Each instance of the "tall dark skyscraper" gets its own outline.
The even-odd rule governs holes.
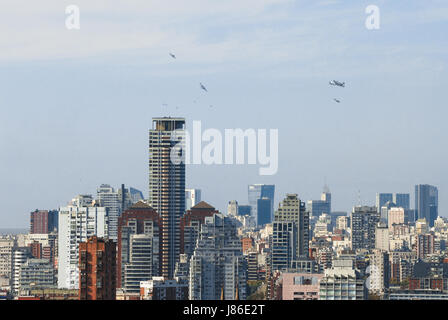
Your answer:
[[[273,201],[270,198],[264,197],[257,200],[257,212],[258,210],[257,219],[257,224],[258,226],[262,226],[264,225],[272,222],[271,211],[272,210],[271,205]]]
[[[180,220],[185,210],[185,162],[175,163],[171,158],[171,154],[179,143],[179,138],[182,138],[185,132],[185,118],[178,118],[163,117],[161,118],[153,118],[153,127],[149,132],[149,205],[159,213],[161,220],[162,237],[161,240],[161,260],[162,276],[172,278],[174,274],[175,266],[179,258],[180,250]]]
[[[429,185],[415,185],[415,205],[416,215],[417,219],[426,219],[430,227],[434,227],[434,221],[438,215],[438,191],[437,187]]]

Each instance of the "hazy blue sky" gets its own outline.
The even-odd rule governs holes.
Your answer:
[[[187,186],[202,188],[203,199],[225,212],[229,199],[247,203],[247,185],[253,183],[272,183],[276,185],[276,206],[286,193],[298,193],[303,200],[319,199],[325,179],[333,193],[333,210],[349,211],[358,201],[358,189],[363,204],[374,205],[376,192],[413,192],[414,184],[427,183],[439,186],[439,211],[444,217],[448,209],[447,156],[448,8],[447,0],[366,1],[266,0],[123,0],[119,1],[77,0],[3,0],[0,6],[0,227],[27,227],[32,209],[57,209],[79,193],[94,193],[100,184],[107,183],[117,187],[122,183],[138,188],[147,196],[148,168],[148,132],[152,117],[162,115],[185,116],[190,127],[193,120],[202,120],[202,128],[277,128],[279,132],[279,172],[273,177],[258,176],[258,166],[187,166]],[[81,30],[65,29],[65,6],[77,4],[81,11]],[[365,9],[372,3],[381,9],[381,26],[379,30],[367,30]],[[346,88],[329,87],[328,80],[346,80]],[[200,90],[199,81],[208,86],[208,95]],[[169,51],[177,55],[176,61],[169,56]],[[342,104],[334,103],[333,98],[341,98]]]

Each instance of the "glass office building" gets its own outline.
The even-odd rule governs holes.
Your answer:
[[[248,196],[249,204],[251,207],[251,215],[258,224],[258,221],[269,221],[265,223],[269,223],[272,222],[274,214],[274,201],[275,185],[255,184],[248,186]],[[269,212],[260,211],[258,207],[258,199],[269,199],[271,203],[270,204],[270,208]],[[263,204],[263,210],[264,210],[266,203],[262,202]]]

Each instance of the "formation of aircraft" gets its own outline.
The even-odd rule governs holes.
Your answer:
[[[345,82],[341,82],[336,80],[333,80],[328,83],[332,86],[334,86],[343,87],[344,89],[345,85]],[[339,99],[334,98],[333,100],[337,103],[341,103],[341,100]]]
[[[345,88],[345,82],[341,82],[336,80],[332,80],[328,83],[332,86],[336,86]],[[206,92],[208,92],[207,88],[201,83],[200,84],[200,88]],[[174,59],[176,59],[176,55],[170,52],[169,55]],[[334,98],[333,100],[337,103],[341,103],[341,100],[339,99]],[[211,108],[214,106],[212,105],[208,106]],[[194,99],[194,103],[197,103],[196,99],[195,101]],[[163,104],[163,106],[167,106],[167,104]]]
[[[201,83],[200,84],[200,88],[206,92],[208,92],[207,88]],[[171,58],[176,59],[176,55],[174,53],[170,52],[169,51],[169,56],[170,54]],[[197,99],[196,99],[192,102],[196,104],[197,103]],[[161,105],[165,107],[169,106],[166,104]],[[213,105],[208,106],[211,108],[213,108]],[[175,108],[178,109],[178,107]]]
[[[329,84],[334,86],[345,87],[345,82],[340,82],[336,80],[333,80],[329,82]]]

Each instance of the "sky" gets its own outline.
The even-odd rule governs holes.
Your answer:
[[[332,192],[333,210],[350,212],[356,204],[374,205],[376,192],[400,192],[413,194],[414,184],[431,184],[439,187],[439,215],[448,216],[446,124],[448,114],[446,99],[448,72],[448,3],[444,0],[368,0],[169,0],[39,0],[2,0],[0,17],[0,228],[28,227],[30,212],[36,209],[57,209],[79,194],[94,194],[100,184],[133,186],[148,195],[148,131],[151,127],[151,117],[184,116],[190,129],[194,120],[201,120],[203,129],[279,129],[279,170],[274,176],[259,176],[259,165],[187,165],[187,187],[202,189],[202,198],[224,213],[230,199],[247,205],[247,185],[255,183],[276,184],[275,209],[286,193],[297,193],[302,200],[319,199],[325,182]],[[67,5],[77,5],[80,10],[80,30],[66,29]],[[376,5],[380,10],[380,29],[370,30],[365,27],[368,5]],[[332,87],[328,82],[333,79],[346,81],[346,88]],[[199,82],[207,86],[207,93],[200,89]]]

